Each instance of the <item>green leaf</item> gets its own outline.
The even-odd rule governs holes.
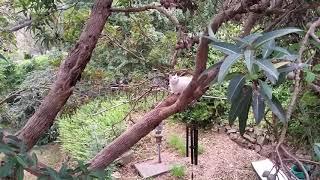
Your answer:
[[[19,166],[17,169],[17,173],[16,171],[17,175],[17,179],[19,180],[23,180],[24,178],[24,170],[22,166]]]
[[[3,154],[8,154],[13,153],[14,149],[9,146],[5,144],[1,143],[0,146],[0,152],[5,153]]]
[[[263,97],[259,91],[258,90],[254,90],[253,92],[252,101],[252,108],[254,116],[256,123],[257,124],[259,124],[263,118],[264,116],[265,105]]]
[[[301,29],[295,28],[285,28],[283,29],[275,30],[270,32],[266,32],[262,34],[262,36],[257,39],[254,43],[254,46],[257,47],[271,40],[288,34],[302,31]]]
[[[239,95],[241,92],[242,88],[245,84],[245,76],[241,75],[238,75],[234,77],[230,82],[228,87],[227,96],[228,100],[233,103],[239,96]]]
[[[228,55],[239,54],[241,53],[241,49],[237,46],[236,45],[224,42],[214,42],[213,41],[212,46],[215,48],[219,50]]]
[[[267,96],[271,101],[272,98],[272,89],[268,84],[263,81],[259,80],[259,84],[261,88],[263,94]]]
[[[267,78],[272,84],[276,84],[277,80],[277,78],[276,80],[273,76],[268,73],[269,72],[264,71],[264,73]]]
[[[312,83],[316,78],[316,76],[313,72],[307,71],[306,72],[305,81],[306,79],[307,83]]]
[[[105,179],[105,171],[103,170],[99,170],[101,171],[94,171],[89,174],[90,177],[97,178],[101,180]]]
[[[281,122],[285,122],[287,121],[286,117],[285,112],[281,104],[278,99],[274,96],[273,95],[271,100],[267,98],[267,101],[270,108],[273,113],[278,117]]]
[[[32,161],[32,165],[37,165],[38,163],[38,159],[36,154],[34,153],[32,153],[31,159]]]
[[[256,64],[262,69],[270,75],[277,80],[279,75],[279,72],[277,70],[269,60],[261,60],[259,61],[254,61],[255,65]]]
[[[239,127],[240,135],[243,135],[245,132],[245,128],[247,124],[248,115],[250,107],[252,100],[252,88],[249,86],[243,86],[245,87],[243,92],[241,104],[239,111],[238,117],[239,121]]]
[[[318,159],[320,159],[320,143],[315,143],[314,146],[314,151]]]
[[[246,122],[246,118],[248,114],[248,113],[247,109],[251,107],[250,106],[252,98],[251,99],[252,93],[252,88],[249,86],[244,86],[242,89],[240,94],[237,100],[234,101],[231,105],[231,107],[228,118],[230,124],[233,124],[234,121],[238,116],[240,121],[240,116],[243,123],[244,119]]]
[[[8,176],[12,174],[12,171],[14,167],[14,165],[12,161],[13,160],[9,160],[9,161],[4,164],[4,165],[0,167],[0,177],[4,177]]]
[[[17,162],[22,166],[25,168],[28,167],[28,163],[25,161],[24,157],[20,156],[22,155],[17,155],[16,158]]]
[[[218,76],[218,81],[219,83],[223,81],[224,79],[224,78],[229,70],[229,68],[243,55],[239,54],[232,54],[234,55],[230,55],[226,57],[220,68]]]
[[[275,41],[276,40],[272,39],[263,45],[262,54],[263,58],[265,59],[267,58],[272,54],[274,46],[275,46]]]
[[[0,56],[0,61],[1,59],[6,61],[7,61],[7,60],[1,53]]]
[[[248,49],[244,51],[245,62],[247,66],[249,72],[252,73],[252,68],[254,60],[254,50]]]
[[[260,33],[255,33],[251,34],[242,38],[238,38],[237,40],[241,43],[238,43],[240,47],[241,48],[245,47],[247,45],[252,45],[252,43],[258,39],[258,38],[262,36],[262,34]]]
[[[312,69],[314,70],[312,71],[316,71],[319,72],[320,70],[320,64],[315,65]]]

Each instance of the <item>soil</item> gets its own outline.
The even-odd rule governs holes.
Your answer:
[[[204,152],[199,155],[198,166],[192,165],[191,166],[190,157],[184,157],[175,150],[168,146],[167,140],[172,134],[177,135],[184,139],[185,137],[185,126],[182,124],[167,122],[164,128],[164,140],[161,153],[162,160],[173,165],[182,165],[187,168],[186,175],[183,179],[191,179],[191,173],[193,172],[193,179],[198,180],[213,180],[217,179],[222,180],[240,180],[244,179],[249,180],[256,180],[257,177],[251,165],[252,161],[263,159],[259,154],[252,150],[245,149],[241,147],[234,142],[224,133],[221,134],[210,130],[205,131],[203,130],[199,132],[199,144],[204,147]],[[119,168],[116,174],[121,175],[121,180],[133,180],[142,179],[137,173],[133,165],[134,163],[141,162],[152,159],[157,160],[157,147],[152,133],[141,140],[134,148],[134,152],[135,161],[126,165],[126,166]],[[173,176],[168,173],[152,178],[156,180],[164,180],[181,179]]]
[[[251,165],[251,161],[265,159],[255,152],[241,147],[230,139],[227,134],[214,132],[211,130],[199,130],[199,143],[204,149],[203,153],[199,155],[198,166],[191,165],[190,161],[190,157],[186,157],[180,154],[175,150],[169,147],[167,140],[171,135],[177,135],[184,139],[185,137],[185,128],[184,124],[174,123],[170,121],[167,121],[164,127],[164,134],[161,155],[163,161],[171,164],[172,165],[182,165],[186,167],[186,175],[182,178],[177,178],[171,175],[170,172],[164,174],[151,179],[160,180],[191,179],[191,174],[193,171],[194,179],[197,180],[213,180],[217,179],[222,180],[240,180],[244,179],[249,180],[256,180],[257,177]],[[133,168],[134,163],[157,159],[157,148],[154,136],[154,131],[147,136],[140,140],[132,149],[134,152],[134,160],[130,163],[124,166],[118,168],[114,175],[119,177],[122,180],[135,180],[142,179],[138,174],[134,167]],[[43,146],[35,151],[40,161],[53,167],[58,168],[66,157],[65,153],[62,152],[59,144],[52,144]],[[27,173],[25,179],[30,180],[37,179],[28,173]]]

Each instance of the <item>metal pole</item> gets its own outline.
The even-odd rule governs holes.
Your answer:
[[[191,125],[190,139],[191,141],[191,164],[194,164],[194,132],[193,125]]]
[[[190,126],[186,125],[186,157],[189,157],[189,127]]]
[[[198,128],[199,127],[195,126],[194,133],[194,140],[195,138],[194,142],[195,141],[194,145],[195,143],[194,148],[195,152],[194,153],[194,157],[195,155],[194,159],[195,163],[193,164],[197,165],[198,163]]]

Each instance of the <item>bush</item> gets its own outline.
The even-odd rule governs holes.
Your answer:
[[[65,116],[59,119],[58,123],[60,135],[60,139],[62,143],[62,147],[72,155],[75,159],[87,161],[91,158],[101,150],[104,146],[112,141],[117,137],[125,130],[125,126],[122,120],[126,114],[130,110],[128,104],[122,104],[123,101],[113,99],[115,100],[96,100],[82,106],[78,109],[74,115],[70,116]]]
[[[201,127],[205,127],[215,122],[216,123],[220,123],[221,120],[225,118],[227,114],[227,110],[229,105],[225,99],[226,85],[224,84],[221,86],[215,86],[209,89],[206,95],[208,97],[203,97],[195,104],[184,111],[180,113],[178,113],[173,116],[175,120],[181,121],[181,122],[185,123],[189,123],[193,122],[198,124]]]
[[[306,145],[311,148],[312,147],[314,143],[320,142],[320,102],[319,96],[314,93],[310,91],[306,91],[302,96],[299,103],[297,103],[297,109],[293,117],[293,121],[289,121],[289,125],[288,132],[295,140],[293,141],[296,143],[301,143],[304,145]]]

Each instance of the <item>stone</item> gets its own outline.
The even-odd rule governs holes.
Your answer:
[[[256,127],[254,129],[254,133],[258,136],[262,136],[263,134],[263,130],[260,129]]]
[[[270,135],[270,139],[268,139],[272,142],[275,142],[276,140],[275,136],[274,135]]]
[[[258,136],[257,139],[257,144],[261,145],[265,145],[267,141],[267,139],[263,136]]]
[[[229,134],[231,135],[229,136],[231,140],[235,140],[238,139],[239,135],[237,134],[231,133],[233,134]]]
[[[225,133],[226,132],[226,128],[224,127],[219,127],[218,129],[218,133]]]
[[[259,153],[262,149],[260,145],[255,145],[254,148],[255,152]]]
[[[247,134],[244,134],[243,137],[252,143],[256,143],[256,139],[254,138],[253,138]]]
[[[116,171],[117,172],[113,172],[111,176],[112,176],[112,179],[119,180],[121,179],[121,174],[120,173]]]
[[[165,163],[149,162],[141,162],[143,163],[134,164],[134,166],[142,177],[145,179],[146,178],[154,177],[155,176],[168,172],[170,169],[169,165]]]
[[[237,131],[236,129],[229,129],[228,131],[227,129],[227,134],[234,133],[238,132]]]
[[[133,150],[130,150],[128,151],[119,157],[116,161],[116,163],[121,165],[123,166],[128,164],[134,160],[134,158],[133,154],[134,154]]]

